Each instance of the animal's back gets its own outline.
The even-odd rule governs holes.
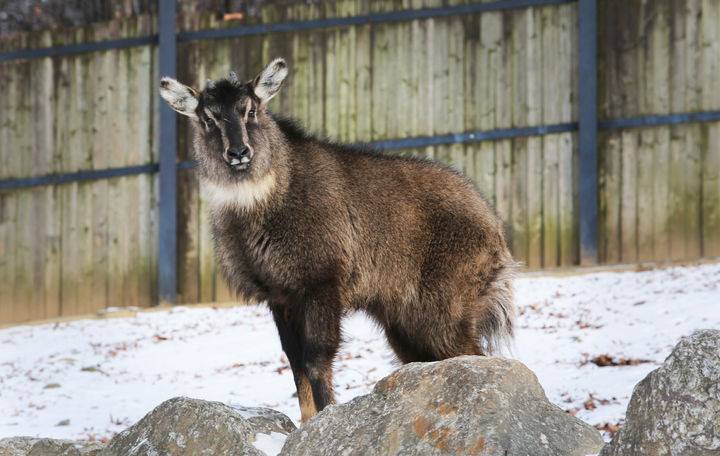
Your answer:
[[[327,237],[342,233],[349,236],[346,272],[350,306],[367,310],[386,325],[404,325],[409,333],[434,333],[444,326],[451,334],[459,326],[470,324],[484,341],[485,350],[490,352],[500,331],[499,339],[512,332],[512,298],[509,282],[514,264],[504,238],[502,224],[489,205],[466,179],[444,166],[423,160],[395,157],[319,143],[313,146],[303,162],[309,178],[332,182],[334,198],[340,200],[343,207],[336,224],[329,225],[335,232],[326,232]],[[455,341],[446,340],[439,345],[448,345],[447,352],[454,350]]]

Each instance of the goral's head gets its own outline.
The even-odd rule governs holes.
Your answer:
[[[273,158],[272,137],[277,134],[277,125],[266,109],[268,101],[276,95],[288,73],[287,65],[283,59],[274,59],[256,78],[242,82],[233,71],[227,78],[208,82],[203,91],[184,85],[171,78],[162,78],[160,86],[160,94],[175,111],[192,119],[195,125],[195,156],[199,163],[200,171],[205,178],[219,185],[251,179],[260,179],[270,173]]]

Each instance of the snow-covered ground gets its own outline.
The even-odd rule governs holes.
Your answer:
[[[165,399],[180,395],[251,406],[260,405],[278,409],[294,419],[299,418],[291,372],[282,353],[270,315],[263,306],[225,308],[178,307],[168,311],[141,312],[136,317],[87,320],[32,326],[23,326],[0,330],[0,437],[23,435],[104,440],[131,424]],[[699,328],[720,327],[720,263],[640,272],[609,272],[572,276],[518,278],[516,283],[519,314],[514,356],[533,368],[551,401],[594,425],[620,423],[634,385],[662,362],[679,338]],[[344,325],[346,342],[336,364],[336,389],[340,402],[368,392],[375,382],[392,371],[397,365],[379,330],[363,315],[354,315]],[[603,364],[618,362],[630,365],[600,367],[591,361]]]

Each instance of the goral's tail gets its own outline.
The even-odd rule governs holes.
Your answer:
[[[478,309],[479,313],[476,320],[476,327],[483,352],[487,355],[497,354],[502,351],[511,349],[514,332],[515,306],[514,302],[513,281],[518,264],[509,258],[497,269],[484,293],[480,298]]]

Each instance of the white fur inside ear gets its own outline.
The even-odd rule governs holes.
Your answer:
[[[195,111],[198,105],[198,100],[193,89],[180,83],[174,79],[167,77],[161,78],[160,89],[160,93],[163,99],[165,99],[172,108],[179,113],[193,118],[197,118]]]
[[[254,89],[255,95],[264,102],[269,101],[278,91],[282,83],[288,74],[288,68],[286,62],[281,58],[277,58],[268,65],[266,67],[256,79]]]

